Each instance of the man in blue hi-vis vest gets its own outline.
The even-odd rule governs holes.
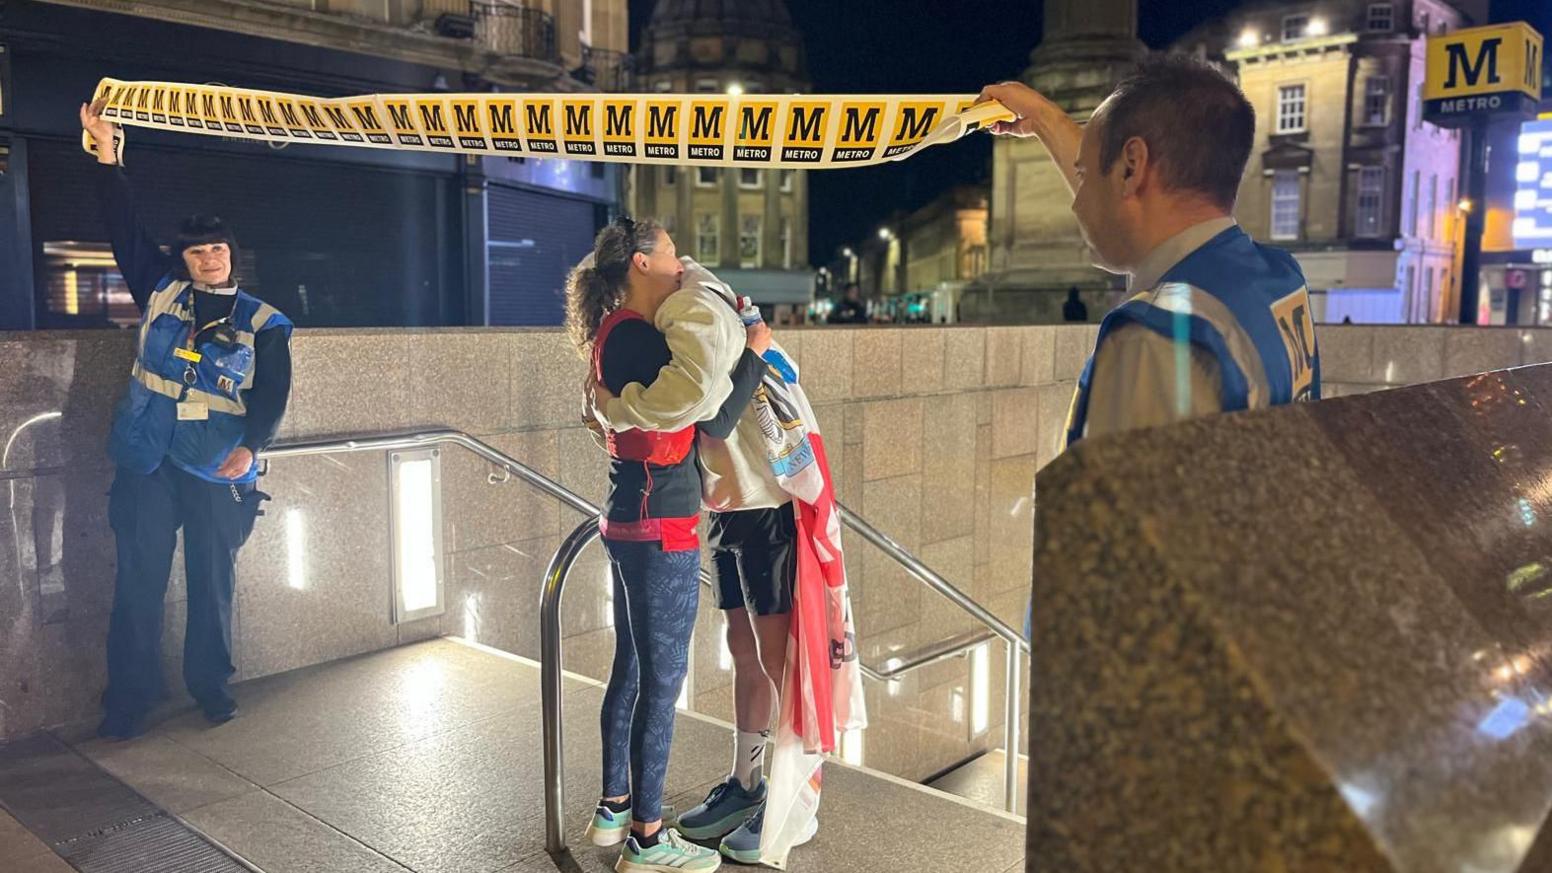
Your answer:
[[[1320,360],[1306,285],[1300,266],[1289,253],[1254,242],[1231,217],[1254,137],[1255,112],[1238,87],[1211,64],[1183,55],[1150,58],[1118,85],[1082,128],[1053,102],[1024,84],[1006,83],[985,88],[982,97],[1000,101],[1019,117],[996,125],[992,133],[1039,137],[1073,193],[1072,209],[1098,267],[1128,276],[1130,297],[1103,319],[1095,348],[1079,379],[1066,426],[1067,446],[1087,437],[1168,423],[1197,416],[1320,399]]]
[[[237,706],[226,685],[232,673],[231,618],[236,554],[251,533],[264,495],[256,489],[257,455],[274,437],[288,401],[291,379],[289,341],[293,323],[276,309],[239,289],[234,272],[236,240],[220,219],[196,216],[185,221],[169,254],[153,243],[137,221],[129,182],[118,162],[115,127],[101,117],[102,101],[81,108],[82,127],[92,136],[98,156],[98,185],[115,259],[141,315],[136,354],[125,394],[114,413],[108,450],[117,470],[109,498],[109,519],[116,538],[117,569],[107,645],[108,683],[99,735],[122,740],[143,733],[147,714],[162,697],[161,641],[164,601],[179,529],[183,530],[187,589],[183,674],[186,686],[210,723],[232,719]]]

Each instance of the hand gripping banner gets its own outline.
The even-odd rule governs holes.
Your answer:
[[[808,169],[854,167],[905,159],[921,149],[952,141],[993,122],[1014,117],[997,102],[976,105],[968,95],[562,94],[551,93],[387,94],[327,98],[209,85],[109,80],[101,80],[95,96],[107,100],[102,117],[121,125],[262,141],[632,163]],[[83,134],[83,147],[93,152],[90,138]]]

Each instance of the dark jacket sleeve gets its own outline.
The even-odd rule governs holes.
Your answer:
[[[174,266],[176,258],[163,252],[149,236],[139,221],[134,204],[133,192],[128,178],[121,167],[99,164],[97,165],[99,198],[115,259],[136,304],[142,311],[158,283]]]
[[[766,363],[751,349],[746,348],[732,374],[733,390],[713,418],[701,423],[699,427],[702,432],[719,439],[726,439],[735,429],[739,419],[752,399],[768,367]]]
[[[617,397],[631,382],[649,386],[655,381],[662,368],[668,365],[672,356],[664,335],[648,322],[637,320],[626,320],[615,326],[608,336],[602,352],[603,385]]]
[[[256,453],[269,446],[275,436],[288,404],[292,378],[292,365],[287,331],[278,327],[259,332],[255,338],[254,362],[255,370],[251,387],[244,391],[244,399],[247,411],[245,418],[245,430],[242,445]]]

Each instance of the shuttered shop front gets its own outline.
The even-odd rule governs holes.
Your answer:
[[[492,183],[488,190],[490,324],[514,326],[552,326],[564,323],[564,284],[567,273],[590,251],[602,210],[595,203]]]
[[[279,307],[303,326],[439,325],[459,322],[462,316],[461,238],[455,235],[449,205],[453,176],[279,157],[219,154],[191,150],[132,148],[126,160],[141,220],[155,239],[170,242],[181,220],[192,213],[216,214],[232,227],[243,255],[239,266],[244,287]],[[97,281],[83,265],[100,262],[109,239],[96,189],[99,169],[74,143],[34,142],[29,149],[29,179],[33,230],[40,282],[39,321],[44,326],[83,323],[91,302],[84,290]],[[106,283],[117,278],[108,266]],[[67,294],[75,292],[74,314]]]

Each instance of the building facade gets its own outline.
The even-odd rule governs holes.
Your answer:
[[[854,245],[843,248],[841,258],[826,267],[831,276],[854,277],[875,318],[896,322],[945,324],[957,322],[961,296],[967,284],[986,273],[988,259],[987,238],[989,216],[988,189],[985,185],[960,185],[946,191],[918,210],[893,216],[874,234]],[[845,281],[831,281],[832,295],[838,298]]]
[[[94,189],[92,159],[80,150],[75,107],[89,96],[99,78],[205,82],[326,96],[398,91],[577,91],[628,86],[626,0],[515,3],[441,0],[289,0],[146,0],[113,12],[86,0],[0,4],[0,329],[126,325],[137,316],[113,264]],[[451,156],[417,152],[261,143],[132,128],[126,161],[143,219],[157,236],[168,238],[182,217],[193,212],[218,213],[232,225],[240,242],[244,283],[306,326],[559,324],[563,311],[561,288],[566,270],[590,249],[592,234],[619,204],[620,172],[607,165],[551,160]]]
[[[965,287],[959,309],[962,320],[983,323],[1045,323],[1061,321],[1061,307],[1069,288],[1078,287],[1094,312],[1103,312],[1120,299],[1121,280],[1092,266],[1093,259],[1070,210],[1071,192],[1043,146],[1037,140],[1001,137],[994,143],[987,272]],[[1044,33],[1021,80],[1042,92],[1080,121],[1085,120],[1146,50],[1137,37],[1137,0],[1044,0]]]
[[[1428,323],[1454,320],[1458,306],[1460,238],[1463,232],[1460,174],[1461,134],[1425,123],[1420,115],[1427,38],[1484,20],[1486,4],[1427,0],[1280,2],[1253,4],[1186,37],[1175,47],[1231,63],[1258,117],[1255,141],[1240,192],[1235,216],[1252,236],[1293,251],[1307,277],[1317,318],[1332,322]]]
[[[634,215],[658,218],[669,229],[680,253],[692,256],[771,312],[767,315],[784,322],[807,310],[813,295],[813,274],[808,268],[807,183],[802,170],[659,166],[639,166],[629,170],[627,202]],[[636,63],[639,90],[663,93],[798,94],[809,88],[801,39],[782,0],[658,0],[643,36]]]

